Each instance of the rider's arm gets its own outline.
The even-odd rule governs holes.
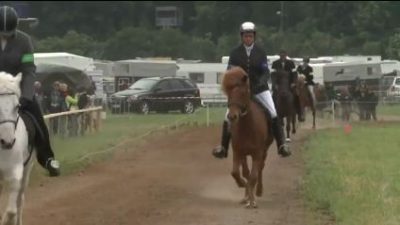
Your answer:
[[[28,100],[32,100],[34,95],[34,89],[35,73],[36,67],[34,63],[33,47],[31,41],[31,40],[28,36],[24,36],[21,40],[21,45],[22,53],[20,71],[22,74],[23,78],[21,83],[22,97],[28,99]]]
[[[297,73],[294,62],[292,61],[290,61],[289,68],[291,70],[290,74],[291,80],[290,78],[290,83],[293,85],[295,85],[297,81]]]
[[[261,63],[262,76],[260,81],[266,85],[268,86],[268,81],[270,77],[270,71],[268,67],[268,61],[266,55],[264,54],[265,55],[262,60]]]
[[[227,70],[231,69],[233,67],[238,66],[238,64],[235,59],[235,55],[233,50],[230,54],[227,67]]]

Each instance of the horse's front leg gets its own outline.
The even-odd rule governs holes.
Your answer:
[[[295,134],[296,132],[296,115],[294,114],[291,115],[292,129],[292,134]]]
[[[247,157],[243,157],[242,160],[242,175],[246,180],[248,182],[250,178],[250,172],[249,167],[247,161]],[[240,202],[240,204],[247,204],[248,202],[249,197],[248,193],[248,189],[246,187],[245,189],[245,193],[244,197]]]
[[[265,162],[267,157],[267,149],[266,149],[263,155],[263,157],[260,167],[258,178],[256,190],[256,196],[261,197],[263,193],[263,184],[262,173],[265,166]]]
[[[242,165],[242,177],[244,177],[248,182],[250,175],[250,171],[248,166],[247,159],[246,157],[243,157],[241,165]]]
[[[312,111],[313,121],[313,127],[311,128],[316,129],[316,112],[315,107]]]
[[[239,187],[244,187],[246,186],[246,182],[244,181],[240,175],[240,165],[241,165],[243,161],[243,157],[239,156],[237,152],[235,151],[233,151],[233,165],[231,174],[234,179]]]
[[[14,168],[7,174],[5,175],[5,179],[9,185],[8,186],[9,191],[8,202],[7,206],[2,218],[2,225],[17,225],[18,217],[17,212],[18,214],[18,204],[20,196],[20,192],[22,187],[22,183],[23,171],[24,169],[22,165]]]
[[[21,187],[17,198],[17,212],[18,216],[17,221],[17,225],[22,225],[22,215],[24,203],[25,195],[25,191],[29,183],[30,174],[33,166],[34,157],[31,157],[31,158],[28,164],[24,167],[24,171],[23,176],[21,183]]]
[[[290,127],[291,125],[289,116],[287,116],[286,119],[286,125],[285,123],[286,127],[286,141],[290,141]]]
[[[252,161],[253,159],[252,166],[249,183],[248,181],[247,186],[249,198],[249,200],[246,206],[248,208],[257,208],[257,205],[255,199],[254,192],[255,186],[259,176],[259,173],[261,165],[262,156],[252,156]]]

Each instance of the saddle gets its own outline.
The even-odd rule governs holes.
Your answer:
[[[33,115],[26,111],[22,110],[20,110],[19,113],[20,118],[24,121],[27,133],[28,133],[28,144],[29,154],[28,158],[24,161],[24,167],[30,159],[32,155],[34,147],[36,134],[38,133],[37,130],[37,129],[41,129],[40,128],[34,118]]]

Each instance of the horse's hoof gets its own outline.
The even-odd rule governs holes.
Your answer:
[[[246,208],[249,209],[254,209],[258,207],[255,201],[250,201],[246,204]]]
[[[15,212],[8,212],[5,214],[4,221],[2,221],[2,224],[7,225],[12,224],[16,224],[17,221],[15,220],[17,219],[16,214]]]

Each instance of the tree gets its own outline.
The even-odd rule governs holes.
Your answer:
[[[387,46],[386,52],[388,56],[388,57],[400,60],[400,33],[397,33],[393,35],[389,38],[388,48]]]
[[[93,38],[89,36],[84,34],[80,34],[75,31],[71,30],[72,31],[68,31],[64,37],[49,37],[36,42],[35,43],[35,52],[66,52],[73,53],[79,55],[91,57],[96,58],[101,58],[103,55],[103,44],[94,40]]]
[[[104,58],[107,59],[112,60],[133,59],[137,57],[150,57],[154,56],[155,49],[158,47],[154,45],[155,32],[147,29],[143,28],[128,27],[117,32],[114,36],[107,40],[105,47]]]

